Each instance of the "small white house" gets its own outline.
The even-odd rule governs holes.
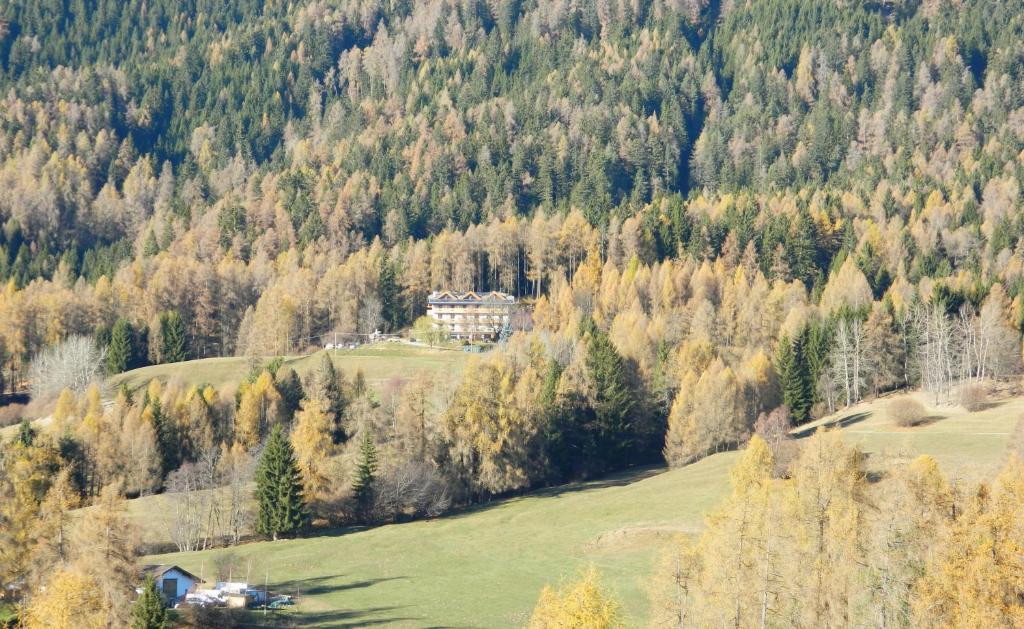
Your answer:
[[[158,589],[162,594],[170,606],[185,599],[186,594],[193,590],[201,581],[199,577],[175,565],[163,564],[143,566],[142,577],[148,576],[153,578]]]

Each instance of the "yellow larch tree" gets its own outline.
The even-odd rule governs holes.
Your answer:
[[[529,625],[529,629],[610,629],[622,626],[620,607],[600,586],[598,573],[592,567],[576,581],[556,590],[546,585],[534,610]]]
[[[984,484],[980,487],[967,509],[957,520],[936,556],[917,585],[913,606],[915,623],[919,626],[939,626],[955,628],[992,627],[1024,627],[1024,465],[1018,457],[1012,456],[990,491]]]
[[[333,448],[332,435],[333,422],[327,411],[328,406],[325,401],[314,398],[303,400],[300,404],[300,409],[295,416],[295,424],[291,434],[291,440],[299,467],[302,473],[307,495],[313,498],[321,496],[326,489],[328,480],[327,468]]]
[[[24,629],[105,629],[109,625],[102,594],[94,578],[77,570],[59,569],[50,576],[44,589],[37,595],[33,597],[24,615]]]

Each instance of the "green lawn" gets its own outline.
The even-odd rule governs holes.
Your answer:
[[[915,398],[927,407],[929,415],[926,424],[912,428],[902,428],[894,424],[888,416],[887,406],[894,397],[881,399],[862,404],[815,422],[811,428],[821,425],[841,426],[848,440],[875,457],[900,454],[905,455],[929,454],[934,457],[945,474],[952,479],[971,483],[994,477],[1005,461],[1005,452],[1011,435],[1024,414],[1024,396],[994,400],[986,410],[970,413],[957,406],[933,406],[928,396],[921,393],[905,394]]]
[[[556,582],[591,564],[596,565],[626,607],[632,625],[642,621],[647,607],[646,581],[661,548],[679,534],[700,531],[703,514],[721,498],[734,452],[712,457],[690,467],[663,473],[657,469],[642,470],[599,482],[571,486],[507,500],[432,521],[415,522],[333,536],[245,545],[232,549],[189,554],[175,554],[147,558],[146,562],[177,563],[192,571],[209,573],[219,553],[235,553],[246,566],[251,559],[250,579],[262,581],[268,572],[272,590],[300,595],[302,602],[288,618],[308,626],[360,626],[375,624],[416,627],[433,626],[505,627],[523,625],[544,583]]]
[[[460,372],[470,354],[453,349],[435,349],[403,343],[379,343],[348,350],[331,351],[330,355],[335,365],[350,379],[361,368],[368,384],[378,390],[390,380],[396,378],[408,378],[420,371],[453,377]],[[208,383],[219,389],[237,383],[245,378],[250,368],[250,359],[243,357],[226,357],[148,366],[120,374],[108,380],[108,390],[115,391],[125,382],[132,390],[141,387],[154,378],[164,383],[176,379],[186,385]],[[293,368],[302,377],[319,365],[323,351],[311,355],[286,357],[283,364]]]
[[[725,495],[729,468],[738,454],[725,452],[678,470],[644,469],[603,481],[538,492],[438,519],[288,541],[253,543],[230,549],[149,557],[146,562],[171,562],[210,577],[218,557],[228,554],[247,569],[253,583],[268,578],[272,592],[298,594],[300,603],[294,610],[267,617],[266,626],[295,626],[504,627],[523,626],[544,583],[556,583],[589,565],[595,565],[625,609],[628,626],[644,625],[648,607],[647,582],[663,549],[679,535],[699,533],[705,514]],[[993,476],[1003,462],[1008,440],[1024,410],[1024,397],[997,402],[985,411],[971,414],[954,407],[932,409],[931,423],[908,430],[894,426],[885,413],[888,400],[877,400],[818,421],[815,425],[841,426],[847,437],[871,454],[869,466],[883,466],[889,454],[932,454],[950,475],[968,482]],[[257,615],[251,619],[259,625],[264,617]]]

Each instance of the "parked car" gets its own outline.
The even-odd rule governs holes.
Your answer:
[[[292,601],[290,597],[286,596],[281,596],[271,601],[268,605],[268,609],[275,610],[284,608],[290,606],[294,606],[294,601]]]

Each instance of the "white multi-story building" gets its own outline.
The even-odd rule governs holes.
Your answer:
[[[429,294],[427,313],[432,319],[435,325],[446,329],[451,337],[471,340],[480,339],[496,339],[509,322],[516,302],[514,296],[494,291],[485,293],[440,291]]]

